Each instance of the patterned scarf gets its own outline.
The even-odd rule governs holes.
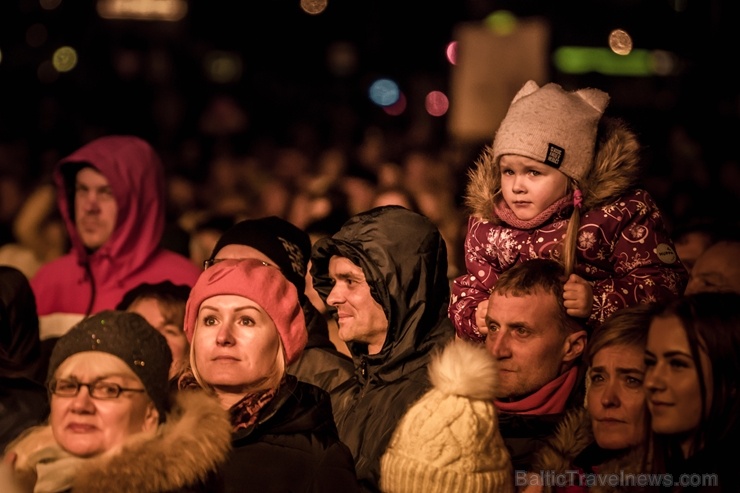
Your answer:
[[[271,401],[277,392],[276,388],[262,390],[247,395],[237,403],[232,406],[230,410],[231,420],[233,431],[250,427],[255,423],[259,415],[259,411],[268,403]]]
[[[285,381],[285,376],[277,388],[265,389],[246,395],[229,409],[233,431],[247,428],[255,424],[259,415],[259,411],[273,399],[278,389]],[[198,383],[193,374],[192,369],[188,368],[178,377],[177,386],[180,390],[201,388]]]
[[[531,230],[540,226],[557,212],[565,211],[567,207],[573,205],[573,198],[571,193],[556,201],[542,212],[530,220],[519,220],[507,203],[501,198],[494,203],[494,211],[495,215],[507,224],[515,228],[523,230]]]

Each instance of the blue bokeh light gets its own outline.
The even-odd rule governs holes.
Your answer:
[[[369,89],[369,96],[371,100],[374,103],[380,106],[385,107],[395,104],[399,100],[400,94],[400,90],[398,84],[392,80],[385,78],[381,78],[372,83]]]

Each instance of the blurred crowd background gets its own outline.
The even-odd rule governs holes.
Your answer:
[[[736,67],[740,40],[736,33],[740,7],[731,0],[511,0],[402,0],[277,0],[261,2],[235,2],[220,0],[8,0],[0,3],[0,245],[29,244],[41,263],[67,250],[49,182],[55,162],[100,134],[125,133],[144,137],[160,152],[168,174],[169,226],[165,245],[201,263],[220,233],[237,219],[276,214],[317,235],[333,233],[348,216],[377,204],[403,202],[433,218],[449,241],[451,277],[459,270],[466,213],[463,200],[467,169],[494,134],[475,136],[457,134],[451,121],[458,102],[478,96],[465,88],[500,91],[500,99],[480,112],[505,106],[533,69],[542,83],[553,80],[569,88],[595,86],[611,94],[610,114],[623,117],[635,128],[644,146],[645,186],[657,200],[672,228],[733,214],[740,199],[740,163],[736,142],[740,132],[740,82]],[[611,70],[596,59],[580,70],[563,58],[565,46],[609,50],[609,34],[617,28],[629,34],[635,55],[647,52],[647,72]],[[501,53],[467,71],[465,85],[455,81],[462,70],[452,45],[465,31],[478,28],[499,29],[495,43]],[[543,55],[539,60],[510,59],[530,47],[508,41],[495,14],[503,12],[520,23],[537,22]],[[395,82],[403,95],[403,106],[382,107],[370,98],[372,83],[384,78]],[[110,16],[111,8],[132,12],[149,4],[152,13],[168,5],[184,15],[172,21]],[[441,93],[445,104],[430,111],[429,92]],[[482,117],[457,113],[458,121]]]

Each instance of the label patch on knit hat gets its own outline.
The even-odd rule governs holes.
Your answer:
[[[564,159],[565,152],[563,148],[552,144],[548,144],[548,150],[545,158],[544,163],[551,166],[558,169],[561,165]]]

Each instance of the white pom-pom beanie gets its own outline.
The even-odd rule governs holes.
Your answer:
[[[512,101],[505,117],[500,125],[493,142],[493,159],[497,163],[502,155],[513,154],[528,157],[551,166],[579,182],[584,179],[592,167],[598,124],[609,102],[608,94],[598,89],[588,88],[571,92],[565,91],[559,84],[549,83],[541,87],[531,79],[521,88]]]
[[[429,372],[433,387],[412,406],[398,424],[381,461],[380,489],[385,493],[444,493],[455,492],[478,493],[509,493],[514,491],[511,460],[498,428],[497,412],[493,403],[495,386],[497,381],[496,362],[484,347],[455,338],[431,362]]]

